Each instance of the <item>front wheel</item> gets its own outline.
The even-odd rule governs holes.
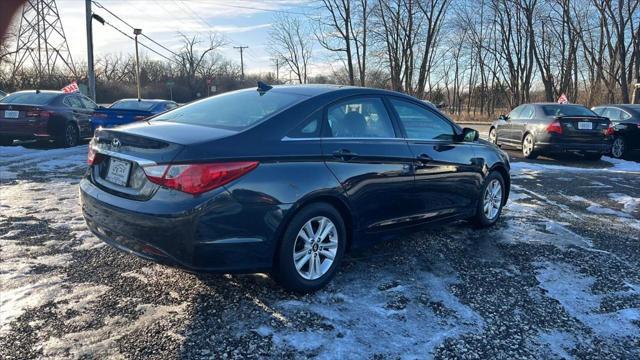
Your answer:
[[[493,171],[485,178],[481,194],[481,197],[478,202],[477,210],[472,222],[479,227],[485,227],[492,226],[498,219],[501,213],[503,207],[504,199],[506,193],[505,188],[505,182],[502,176],[499,172]]]
[[[277,261],[273,273],[275,279],[286,289],[304,293],[315,291],[325,286],[334,276],[342,258],[346,247],[346,231],[344,222],[339,212],[331,205],[324,203],[315,203],[306,206],[299,211],[290,222],[285,232],[279,248]]]
[[[491,128],[489,132],[489,138],[488,140],[492,143],[497,145],[498,144],[497,133],[495,128]]]
[[[611,151],[611,155],[615,158],[619,159],[624,157],[627,149],[626,144],[626,143],[623,137],[616,137],[612,145]]]
[[[522,145],[522,152],[524,157],[528,159],[536,159],[538,155],[535,151],[535,140],[532,134],[527,134],[523,140]]]

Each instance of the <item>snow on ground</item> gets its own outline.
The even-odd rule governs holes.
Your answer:
[[[437,229],[408,234],[349,256],[334,281],[322,291],[303,297],[283,291],[265,275],[196,275],[141,260],[106,246],[85,229],[78,201],[77,183],[85,168],[86,148],[40,150],[0,146],[0,358],[126,358],[206,358],[210,357],[245,358],[507,358],[640,358],[640,255],[633,234],[638,218],[640,164],[606,159],[612,167],[596,168],[513,162],[513,190],[500,222],[492,229],[476,230],[463,221]]]

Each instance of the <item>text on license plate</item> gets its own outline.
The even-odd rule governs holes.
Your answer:
[[[19,111],[11,110],[5,110],[4,113],[4,117],[7,118],[18,118],[19,116]]]
[[[126,186],[130,171],[131,167],[131,163],[127,161],[121,160],[115,158],[111,158],[109,164],[108,173],[107,171],[106,180],[121,186]]]
[[[583,130],[592,130],[593,128],[593,126],[591,122],[578,122],[578,129]]]

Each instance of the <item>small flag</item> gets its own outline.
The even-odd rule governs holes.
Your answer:
[[[73,82],[66,86],[61,89],[64,93],[70,93],[77,92],[80,90],[76,81],[73,81]]]
[[[560,104],[567,104],[568,102],[568,100],[565,94],[563,92],[558,99],[557,103],[558,102]]]

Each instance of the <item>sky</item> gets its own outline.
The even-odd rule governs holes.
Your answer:
[[[269,0],[263,1],[245,0],[96,0],[96,2],[133,26],[141,28],[144,34],[171,50],[176,51],[180,48],[179,32],[189,35],[197,34],[206,39],[211,31],[223,36],[228,43],[220,52],[224,56],[239,63],[240,59],[239,50],[233,46],[249,46],[244,51],[245,73],[275,71],[267,49],[268,35],[275,15],[279,12],[286,12],[293,16],[302,16],[317,11],[312,0]],[[86,61],[85,0],[56,0],[57,5],[74,61]],[[134,42],[112,28],[93,21],[94,53],[96,57],[107,53],[122,54],[135,53]],[[131,29],[94,3],[92,11],[127,33],[132,33]],[[147,39],[139,38],[140,41],[162,53],[171,56],[168,52],[155,45]],[[157,55],[141,47],[141,52],[150,58],[162,59]]]

